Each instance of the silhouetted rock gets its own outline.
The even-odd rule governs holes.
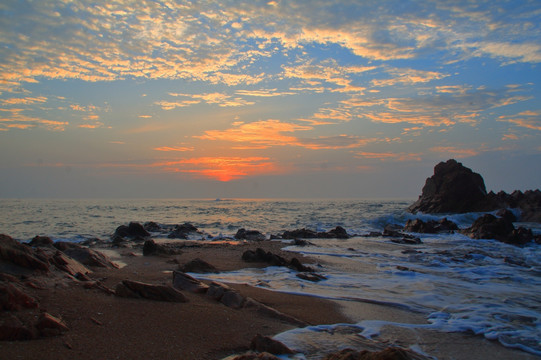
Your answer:
[[[418,212],[431,213],[460,213],[476,211],[482,211],[487,209],[486,198],[487,194],[483,178],[479,175],[455,160],[451,159],[446,162],[441,162],[435,166],[433,176],[427,179],[423,188],[422,193],[418,200],[407,209],[414,213]]]
[[[505,217],[499,217],[489,214],[485,214],[476,220],[471,227],[462,231],[465,234],[474,239],[495,239],[504,242],[516,245],[522,245],[530,242],[535,239],[532,232],[530,229],[526,229],[522,227],[516,229],[510,219]]]
[[[171,255],[177,255],[183,252],[179,249],[172,248],[161,244],[156,243],[154,240],[146,240],[143,245],[143,256],[162,255],[166,256]]]
[[[237,231],[237,232],[234,237],[238,240],[258,241],[262,241],[266,240],[266,236],[260,232],[256,230],[247,230],[243,228],[242,228]]]
[[[168,238],[187,239],[188,239],[188,234],[193,232],[197,232],[198,230],[195,226],[189,223],[185,223],[180,225],[175,226],[175,228],[168,236]]]
[[[135,222],[130,222],[128,226],[124,225],[119,226],[114,232],[113,237],[120,236],[118,237],[135,239],[139,238],[143,239],[149,237],[150,237],[150,233],[139,223]]]
[[[50,237],[46,236],[35,236],[28,244],[31,246],[35,247],[44,246],[52,246],[54,242],[53,241]]]
[[[426,222],[420,219],[408,220],[403,230],[408,232],[425,233],[450,232],[458,230],[458,226],[454,222],[450,221],[446,218],[437,221],[433,220]]]
[[[331,238],[346,239],[350,237],[342,226],[338,226],[333,229],[326,232],[318,232],[304,228],[302,229],[298,229],[290,231],[286,231],[280,236],[284,239],[302,239]]]

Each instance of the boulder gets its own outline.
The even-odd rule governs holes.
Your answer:
[[[444,218],[438,221],[432,220],[425,222],[420,219],[408,220],[403,230],[409,232],[424,233],[454,232],[452,231],[458,230],[458,226],[453,222],[447,219],[448,218]]]
[[[46,246],[52,246],[54,242],[53,241],[50,237],[46,236],[35,236],[28,244],[31,246],[35,247]]]
[[[78,261],[84,265],[94,267],[100,267],[110,269],[115,269],[120,267],[110,260],[107,256],[100,252],[74,243],[64,242],[57,242],[54,246],[65,254],[74,259]]]
[[[385,349],[380,351],[369,351],[367,350],[357,351],[350,349],[344,349],[336,353],[330,354],[324,357],[324,360],[406,360],[423,359],[427,359],[427,358],[413,353],[409,351],[399,348],[393,347],[389,347]]]
[[[61,334],[69,330],[66,324],[60,319],[47,313],[48,312],[42,312],[35,326],[39,331],[42,336],[56,336]]]
[[[139,223],[135,222],[130,222],[128,226],[124,225],[119,226],[114,232],[113,237],[132,238],[130,239],[145,238],[150,237],[150,233]]]
[[[203,260],[199,258],[197,258],[193,260],[178,268],[183,272],[202,273],[217,273],[219,272],[217,268]]]
[[[171,248],[167,246],[160,244],[156,243],[155,241],[151,239],[152,240],[147,240],[144,242],[143,249],[143,255],[145,256],[158,255],[177,255],[181,253],[182,253],[182,251],[178,249]]]
[[[266,240],[266,236],[259,231],[255,230],[247,230],[243,228],[242,228],[237,231],[237,232],[234,237],[238,240],[258,241],[262,241]]]
[[[0,282],[0,309],[8,311],[20,310],[24,308],[37,308],[38,304],[37,300],[23,291],[16,285],[12,283]]]
[[[193,232],[197,232],[198,230],[195,226],[189,223],[185,223],[180,225],[175,226],[175,228],[168,236],[168,238],[184,239],[188,239],[188,234]]]
[[[349,238],[349,236],[347,232],[343,227],[339,226],[337,226],[337,227],[331,230],[326,233],[328,237],[333,238],[341,239],[345,239]]]
[[[290,349],[282,343],[271,338],[266,336],[262,336],[261,334],[257,334],[251,341],[250,349],[260,352],[267,352],[276,355],[294,354],[295,352]]]
[[[441,162],[434,167],[434,175],[427,179],[423,188],[422,193],[418,200],[407,209],[413,213],[419,212],[430,213],[461,213],[486,210],[487,206],[486,201],[487,192],[483,178],[479,175],[455,160],[451,159],[446,162]]]
[[[282,234],[282,238],[285,239],[306,238],[318,238],[318,236],[317,232],[308,229],[302,228],[304,229],[298,229],[291,231],[286,231]]]
[[[250,250],[245,251],[242,256],[242,260],[249,262],[258,262],[267,263],[274,266],[287,266],[288,264],[287,260],[284,258],[271,252],[267,252],[260,248],[258,248],[254,251]]]
[[[465,234],[474,239],[495,239],[504,242],[516,245],[523,245],[530,242],[535,239],[530,229],[526,229],[522,227],[516,229],[510,219],[506,217],[497,217],[491,214],[485,214],[477,219],[472,225],[471,227],[462,231]]]
[[[135,281],[125,280],[116,285],[115,294],[120,297],[142,298],[151,300],[171,302],[188,302],[187,298],[181,292],[170,286],[149,284]]]
[[[209,287],[209,286],[198,280],[182,272],[174,270],[173,273],[173,287],[180,290],[184,290],[189,291],[195,293],[206,293]]]
[[[45,271],[45,272],[49,271],[49,264],[45,261],[42,260],[37,257],[29,246],[22,244],[8,236],[9,235],[0,234],[0,260],[10,263],[32,270]]]
[[[234,290],[228,290],[230,291],[225,291],[223,295],[220,300],[221,303],[228,307],[236,309],[239,309],[243,307],[245,300],[245,298],[238,292]]]
[[[146,222],[143,224],[143,228],[148,232],[160,232],[161,230],[161,226],[155,222],[151,221],[150,222]]]

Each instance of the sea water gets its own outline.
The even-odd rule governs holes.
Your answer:
[[[386,224],[404,225],[408,219],[438,220],[444,216],[408,214],[405,210],[412,200],[109,200],[0,200],[0,232],[25,242],[36,235],[46,235],[58,240],[79,242],[89,238],[108,239],[117,227],[131,221],[144,222],[153,221],[164,226],[191,222],[203,233],[194,239],[204,241],[233,236],[239,228],[261,231],[269,237],[291,229],[306,228],[317,231],[326,231],[342,225],[350,235],[359,235],[348,239],[310,239],[311,245],[300,247],[284,242],[285,249],[314,257],[318,262],[316,270],[327,279],[316,283],[299,279],[294,271],[284,267],[250,268],[231,272],[198,276],[208,279],[261,286],[268,289],[341,300],[376,303],[405,309],[422,315],[426,320],[425,324],[400,324],[377,320],[365,321],[348,328],[347,335],[332,337],[334,342],[346,342],[352,331],[368,338],[376,336],[384,325],[442,331],[471,333],[498,341],[505,346],[516,348],[541,356],[541,246],[536,244],[519,247],[489,239],[473,240],[461,234],[417,234],[423,243],[415,245],[397,244],[384,237],[366,236],[373,231],[381,231]],[[294,339],[309,338],[321,333],[323,328],[317,326],[279,334],[277,338],[297,349],[303,346]],[[481,214],[446,215],[461,228],[468,227]],[[541,224],[529,223],[535,234],[541,233]]]

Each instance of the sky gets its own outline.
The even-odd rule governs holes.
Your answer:
[[[0,198],[416,198],[438,162],[454,158],[483,176],[488,191],[538,189],[541,175],[541,0],[480,1],[408,0],[153,1],[3,0],[0,4]]]

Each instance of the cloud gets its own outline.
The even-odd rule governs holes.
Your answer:
[[[508,122],[519,127],[525,128],[533,130],[541,131],[541,112],[535,111],[527,110],[519,113],[515,115],[503,115],[498,118],[498,121]]]
[[[422,153],[404,153],[382,152],[355,152],[356,157],[370,159],[374,159],[382,161],[422,161]]]
[[[474,50],[473,56],[479,56],[488,55],[494,58],[513,59],[504,61],[508,64],[513,62],[536,63],[541,63],[541,45],[537,43],[526,43],[516,44],[504,42],[475,42],[467,45]]]
[[[176,102],[162,101],[155,102],[155,104],[159,105],[165,110],[170,110],[179,107],[185,107],[200,103],[203,101],[208,104],[216,104],[221,107],[234,107],[252,105],[255,103],[253,102],[247,101],[239,97],[233,97],[226,94],[216,92],[214,93],[195,94],[177,93],[169,93],[170,96],[177,97],[185,97],[192,100],[185,100]]]
[[[430,148],[430,151],[440,153],[446,154],[446,156],[450,156],[456,158],[463,158],[472,157],[477,155],[481,152],[480,151],[476,149],[460,148],[453,146],[436,146],[438,147],[434,147]]]
[[[47,101],[47,97],[41,96],[39,97],[34,97],[16,98],[12,98],[4,99],[0,100],[6,105],[17,105],[22,104],[26,105],[38,103],[43,103]]]
[[[165,152],[181,152],[194,151],[194,147],[176,146],[171,147],[167,146],[163,146],[161,147],[153,148],[153,150]]]
[[[296,94],[295,92],[281,91],[277,91],[277,89],[262,89],[260,90],[238,90],[237,89],[236,94],[244,96],[263,97],[274,97],[279,96],[292,95]]]
[[[410,69],[403,69],[395,68],[386,71],[394,77],[390,79],[376,79],[372,80],[373,85],[378,87],[387,86],[393,86],[397,84],[401,84],[410,85],[420,83],[426,83],[434,80],[438,80],[447,77],[448,75],[433,71],[429,71]]]

